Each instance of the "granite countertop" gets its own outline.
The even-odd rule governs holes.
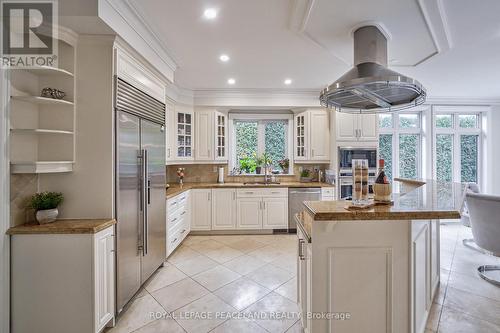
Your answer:
[[[368,209],[352,210],[344,209],[349,202],[343,201],[313,201],[303,202],[306,208],[305,212],[315,221],[350,220],[404,220],[427,219],[456,219],[460,218],[464,195],[465,185],[460,183],[442,182],[427,179],[417,180],[396,179],[393,183],[393,189],[394,193],[392,195],[394,203],[392,206],[384,205],[378,205]]]
[[[52,223],[42,224],[25,224],[13,227],[7,230],[7,235],[34,234],[94,234],[111,226],[116,224],[116,220],[112,219],[67,219],[63,220],[58,220]]]
[[[221,183],[184,183],[183,185],[177,184],[171,184],[169,188],[167,189],[166,194],[167,200],[177,195],[190,189],[199,189],[222,188],[299,188],[322,187],[334,187],[335,185],[325,183],[313,182],[295,182],[280,182],[280,184],[270,184],[272,185],[256,184],[246,185],[242,183],[231,182],[219,184]]]

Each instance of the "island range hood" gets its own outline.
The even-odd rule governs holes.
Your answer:
[[[320,101],[323,106],[342,112],[357,113],[370,113],[393,112],[413,107],[424,103],[426,99],[426,92],[424,87],[417,81],[387,68],[387,39],[376,26],[369,25],[357,29],[354,33],[354,67],[340,78],[322,91],[320,95]]]

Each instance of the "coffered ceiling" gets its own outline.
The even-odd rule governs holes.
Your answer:
[[[500,21],[497,16],[500,11],[500,1],[494,0],[308,0],[127,0],[179,65],[175,75],[176,83],[182,87],[197,90],[241,90],[254,89],[319,90],[339,77],[351,67],[353,59],[352,30],[364,24],[377,24],[388,36],[389,66],[395,70],[411,76],[423,83],[431,97],[500,98]],[[215,8],[218,16],[212,20],[203,19],[203,13],[206,8]],[[231,59],[227,62],[221,62],[218,57],[226,53]],[[235,78],[235,85],[227,85],[228,78]],[[285,78],[293,79],[291,85],[284,85]]]

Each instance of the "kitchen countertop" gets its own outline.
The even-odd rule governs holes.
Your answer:
[[[252,184],[246,185],[243,183],[201,183],[185,183],[181,185],[179,184],[172,184],[167,190],[166,194],[167,200],[181,193],[191,189],[200,189],[223,188],[300,188],[323,187],[334,187],[335,185],[325,183],[313,182],[280,182],[280,184],[273,184],[269,185],[259,184]]]
[[[94,234],[115,224],[117,220],[111,219],[69,219],[65,220],[58,220],[52,223],[42,224],[43,225],[33,223],[29,224],[25,224],[13,227],[7,230],[7,235],[34,234]]]
[[[392,194],[394,203],[392,206],[388,205],[378,205],[368,209],[352,210],[344,209],[349,202],[343,201],[312,201],[304,202],[306,211],[313,221],[362,220],[405,220],[428,219],[459,219],[464,196],[465,185],[460,183],[441,182],[428,179],[417,180],[395,179],[392,185],[394,193]],[[308,219],[303,215],[303,222]]]

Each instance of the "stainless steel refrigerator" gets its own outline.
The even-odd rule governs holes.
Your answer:
[[[117,248],[116,260],[117,266],[116,297],[117,311],[120,312],[141,286],[165,260],[166,246],[166,199],[165,195],[166,183],[165,143],[166,137],[164,128],[165,116],[165,105],[122,80],[118,78],[116,82],[115,98],[116,130],[116,186]]]

